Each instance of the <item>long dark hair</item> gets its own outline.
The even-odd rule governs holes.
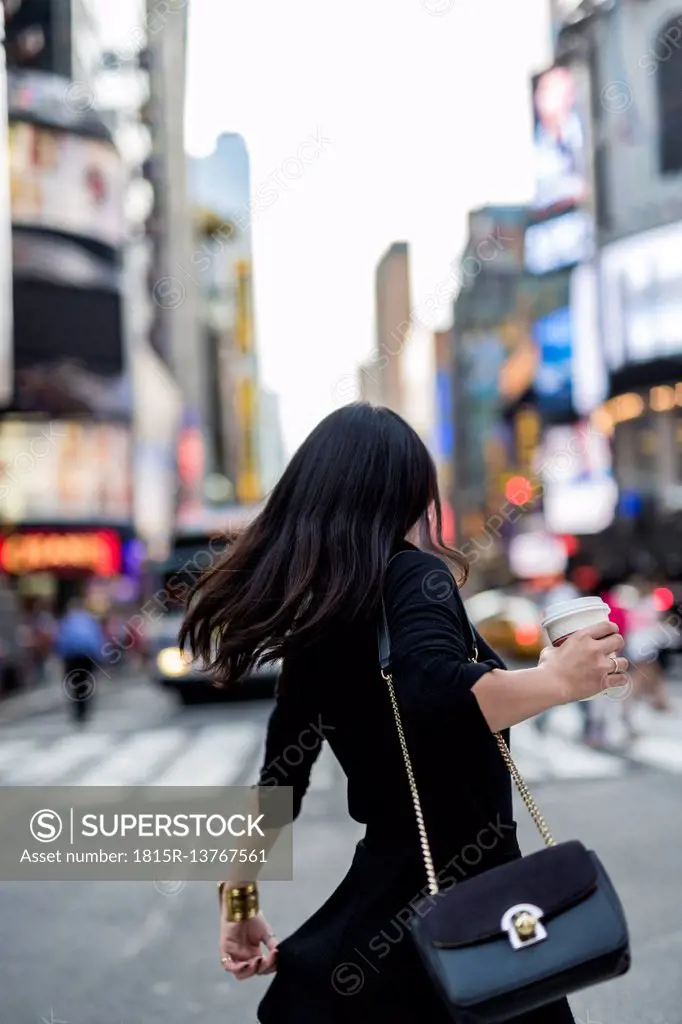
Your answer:
[[[443,543],[441,509],[436,470],[428,450],[416,432],[397,414],[386,408],[355,402],[334,412],[321,421],[296,452],[262,510],[192,589],[179,640],[181,648],[188,646],[223,685],[243,677],[256,662],[267,663],[297,652],[317,639],[331,626],[369,620],[378,610],[385,569],[398,544],[419,524],[422,544],[449,559],[460,582],[467,578],[466,559]]]

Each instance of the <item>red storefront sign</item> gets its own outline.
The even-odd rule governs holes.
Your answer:
[[[32,531],[14,533],[6,537],[0,537],[0,570],[11,575],[23,575],[34,572],[50,572],[60,575],[91,573],[100,577],[111,577],[120,574],[122,561],[121,540],[118,534],[111,530],[83,531]]]

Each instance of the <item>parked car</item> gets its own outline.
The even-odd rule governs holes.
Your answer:
[[[152,680],[164,688],[173,691],[184,705],[224,699],[243,699],[247,697],[273,697],[280,668],[278,662],[258,667],[242,682],[224,690],[215,686],[213,676],[196,663],[192,664],[188,657],[178,646],[178,637],[183,615],[179,612],[166,614],[147,631],[147,646]]]
[[[511,594],[501,589],[485,591],[475,595],[465,602],[466,607],[471,620],[483,638],[503,657],[521,660],[537,660],[543,648],[547,644],[541,624],[542,616],[539,607],[529,598]]]

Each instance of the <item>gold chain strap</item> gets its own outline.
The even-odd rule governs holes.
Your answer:
[[[437,877],[430,849],[423,812],[405,736],[394,686],[392,674],[381,670],[382,677],[387,683],[391,702],[413,802],[428,884],[429,894],[436,895],[439,891]],[[493,733],[498,747],[512,778],[546,846],[556,845],[552,835],[512,757],[504,738],[498,733]]]
[[[423,813],[405,737],[393,682],[392,675],[382,670],[382,676],[387,682],[403,757],[405,764],[414,808],[430,894],[435,895],[439,892],[436,874],[429,844]]]
[[[525,804],[542,839],[546,846],[555,846],[555,840],[528,787],[512,757],[505,740],[498,732],[494,736],[501,754],[516,786]]]

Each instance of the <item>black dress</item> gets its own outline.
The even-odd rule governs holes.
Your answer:
[[[269,723],[261,786],[288,785],[294,789],[294,816],[299,814],[313,764],[326,738],[348,778],[348,812],[367,827],[347,875],[323,906],[280,945],[277,973],[259,1008],[260,1024],[372,1024],[381,1018],[396,1024],[451,1024],[452,1019],[430,985],[406,932],[412,904],[426,893],[426,879],[408,784],[387,689],[378,666],[375,624],[341,625],[320,644],[284,665],[277,702]],[[384,591],[392,649],[393,677],[435,864],[442,878],[464,879],[520,855],[513,818],[511,780],[471,688],[484,673],[504,664],[479,637],[479,664],[468,662],[462,603],[449,570],[439,558],[410,547],[389,565]],[[516,1019],[524,1024],[569,1024],[574,1020],[566,1001]]]

